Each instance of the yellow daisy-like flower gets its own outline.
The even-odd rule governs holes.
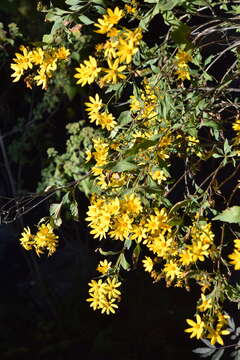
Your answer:
[[[170,260],[169,263],[166,263],[163,270],[166,274],[166,278],[170,278],[171,281],[175,279],[174,278],[180,275],[180,270],[177,264],[172,260]]]
[[[101,129],[108,129],[106,130],[110,131],[116,126],[117,122],[115,121],[115,117],[110,113],[106,111],[97,115],[96,116],[95,120],[97,125],[99,125],[103,128]]]
[[[89,112],[90,115],[98,113],[102,108],[103,104],[102,105],[102,101],[97,93],[96,95],[95,93],[95,98],[91,96],[89,98],[89,102],[86,102],[85,105],[87,106],[86,111]]]
[[[240,251],[240,239],[235,239],[234,241],[234,245],[235,249],[238,249],[236,250]]]
[[[20,238],[20,242],[24,249],[27,250],[32,250],[34,241],[33,242],[34,237],[31,233],[31,231],[29,227],[26,227],[22,233],[21,232],[22,237]]]
[[[38,255],[42,253],[44,249],[48,250],[48,255],[52,255],[56,250],[57,244],[58,246],[58,238],[59,237],[54,234],[53,227],[49,224],[42,224],[38,227],[38,231],[37,233],[34,237],[34,245],[36,252]]]
[[[188,80],[190,80],[190,74],[188,68],[189,70],[188,66],[186,67],[182,67],[176,70],[176,75],[178,75],[178,79],[177,77],[178,81],[180,79],[183,81],[187,79]]]
[[[237,131],[236,132],[240,131],[240,119],[237,118],[233,124],[232,126],[233,130]]]
[[[42,86],[43,91],[44,90],[48,89],[47,88],[48,77],[45,71],[40,69],[39,71],[38,69],[38,73],[35,77],[34,75],[34,79],[36,82],[37,86]]]
[[[236,270],[240,270],[240,250],[239,252],[236,248],[233,253],[227,256],[231,259],[230,264],[234,265],[234,269]]]
[[[119,38],[118,50],[116,54],[119,59],[120,62],[125,62],[128,64],[131,62],[134,55],[138,50],[138,47],[135,46],[134,42],[130,40],[126,41],[126,40]]]
[[[104,84],[110,84],[108,83],[114,84],[118,82],[120,78],[121,79],[125,79],[126,77],[127,76],[122,73],[126,68],[126,66],[125,65],[119,66],[119,59],[117,59],[113,62],[112,60],[108,59],[108,64],[109,68],[103,68],[103,70],[106,74],[101,79],[101,83]]]
[[[132,194],[128,194],[124,196],[124,198],[121,202],[121,207],[122,211],[126,212],[126,213],[138,215],[143,209],[141,203],[141,199],[133,193]]]
[[[222,339],[221,335],[228,335],[230,333],[227,329],[223,330],[217,326],[217,328],[215,329],[211,327],[208,327],[208,331],[209,333],[207,337],[208,338],[209,338],[212,345],[214,345],[216,342],[220,344],[220,345],[224,345],[223,339]]]
[[[104,260],[99,262],[98,266],[97,266],[96,270],[103,274],[106,274],[111,268],[112,263],[107,261],[107,259]]]
[[[112,230],[109,233],[109,235],[113,238],[117,240],[121,240],[122,241],[126,239],[129,235],[131,231],[132,227],[132,219],[127,215],[129,214],[123,214],[120,218],[120,216],[115,218],[112,226]]]
[[[66,59],[70,56],[70,52],[69,49],[68,49],[63,46],[61,47],[57,50],[55,54],[57,58],[57,59],[61,60],[65,60]]]
[[[199,339],[202,337],[205,325],[201,318],[199,314],[196,315],[196,320],[198,321],[194,322],[194,321],[190,319],[186,319],[186,321],[191,327],[187,329],[183,330],[186,331],[184,332],[191,333],[190,338],[197,337],[195,338]]]
[[[178,49],[178,53],[176,55],[177,63],[179,67],[181,64],[185,64],[193,59],[192,58],[192,57],[190,53],[185,51],[179,50]]]
[[[78,72],[73,76],[78,79],[76,83],[82,85],[80,86],[85,86],[87,83],[90,84],[94,82],[97,79],[98,75],[98,74],[101,70],[102,69],[98,67],[97,62],[95,58],[91,56],[90,55],[88,60],[84,60],[83,64],[80,64],[80,67],[74,69]]]
[[[144,268],[146,272],[150,272],[150,274],[153,269],[153,265],[154,265],[152,260],[151,258],[146,256],[144,260],[142,261],[143,263]]]
[[[121,282],[119,281],[118,281],[117,277],[111,277],[113,278],[108,277],[106,281],[105,280],[104,288],[106,292],[106,297],[110,300],[114,298],[119,298],[121,294],[120,290],[117,288],[121,286]]]
[[[119,308],[117,307],[119,306],[115,303],[115,299],[111,299],[111,300],[105,298],[102,302],[101,305],[101,312],[102,314],[105,313],[108,315],[112,313],[114,314],[115,313],[115,309]]]
[[[109,19],[105,16],[106,17],[97,19],[98,23],[95,23],[94,26],[95,26],[99,29],[94,31],[97,33],[104,34],[108,33],[113,26],[113,24],[109,22]]]
[[[208,309],[212,308],[212,299],[207,299],[205,295],[203,294],[201,294],[201,301],[202,301],[200,305],[198,306],[197,307],[198,310],[202,312],[204,312]]]
[[[109,7],[107,10],[107,15],[104,15],[108,17],[109,24],[110,22],[112,25],[116,25],[121,19],[124,15],[124,14],[123,10],[122,10],[117,7],[115,7],[114,10],[111,10]]]

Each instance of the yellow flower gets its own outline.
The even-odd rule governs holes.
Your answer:
[[[29,227],[26,227],[22,233],[21,232],[22,237],[20,238],[20,242],[24,249],[27,250],[32,250],[34,241],[33,242],[34,237],[31,233],[31,231]]]
[[[122,241],[128,237],[131,231],[132,227],[132,221],[128,215],[126,214],[121,215],[123,216],[118,216],[118,217],[114,219],[114,222],[112,226],[112,229],[109,233],[109,235],[113,238],[117,240],[121,240]]]
[[[40,70],[42,69],[38,70],[38,73],[35,77],[34,75],[34,79],[36,82],[37,86],[41,86],[42,84],[42,89],[45,90],[47,89],[47,84],[48,78],[46,73],[45,70]]]
[[[137,10],[137,9],[133,7],[128,5],[129,4],[125,4],[125,6],[124,7],[127,14],[135,14]]]
[[[178,53],[176,55],[177,62],[178,66],[181,66],[181,64],[185,64],[193,59],[192,58],[192,57],[190,53],[185,51],[179,50],[178,49]]]
[[[238,249],[236,250],[240,251],[240,239],[235,239],[234,241],[234,245],[235,249]]]
[[[167,177],[164,172],[163,170],[154,170],[156,171],[152,171],[151,174],[152,179],[157,181],[158,185],[159,184],[163,183],[161,182],[167,179]]]
[[[90,55],[88,60],[84,60],[84,63],[79,65],[81,66],[77,68],[74,69],[78,72],[73,76],[78,79],[77,84],[80,84],[81,86],[85,86],[87,83],[90,84],[94,82],[98,76],[98,74],[101,70],[102,69],[97,66],[97,62],[95,58],[91,56]]]
[[[133,193],[132,194],[128,194],[124,196],[124,198],[121,202],[121,207],[122,211],[132,214],[138,215],[143,209],[141,203],[141,199],[138,197]]]
[[[106,274],[111,268],[112,263],[107,261],[106,259],[104,260],[99,262],[99,263],[96,270],[103,274]]]
[[[141,39],[142,39],[142,29],[138,27],[133,31],[131,30],[126,28],[123,34],[127,41],[131,41],[133,42],[135,46],[139,44]]]
[[[88,284],[90,288],[89,291],[89,295],[92,296],[85,301],[90,302],[90,308],[91,306],[94,310],[99,309],[101,308],[102,304],[106,298],[105,295],[106,294],[105,285],[102,281],[102,279],[101,279],[97,281],[93,280]]]
[[[86,154],[85,152],[86,156],[86,157],[85,161],[86,163],[90,161],[92,157],[92,152],[90,150],[86,150]]]
[[[70,53],[69,49],[67,49],[63,46],[61,47],[56,51],[55,55],[59,60],[63,60],[67,59],[70,55]]]
[[[238,117],[233,124],[232,127],[236,132],[239,132],[240,130],[240,120]]]
[[[43,252],[44,249],[48,250],[48,256],[53,254],[56,250],[56,248],[58,244],[58,236],[55,235],[52,226],[49,224],[42,224],[38,227],[38,231],[37,233],[34,237],[34,245],[36,252],[38,255]]]
[[[199,314],[196,315],[196,320],[198,321],[194,322],[194,321],[190,319],[186,319],[186,321],[191,327],[187,329],[183,330],[186,331],[184,332],[191,333],[190,338],[197,337],[195,338],[200,339],[203,333],[205,325],[201,318]]]
[[[117,277],[113,277],[113,278],[108,277],[104,285],[104,288],[106,292],[106,297],[110,300],[114,298],[119,298],[121,294],[121,293],[117,288],[121,286],[121,282],[119,281],[118,281]]]
[[[131,240],[135,240],[138,244],[139,243],[147,237],[146,232],[147,231],[144,226],[145,226],[145,221],[142,221],[138,224],[133,224],[132,229]]]
[[[191,252],[187,250],[183,250],[180,254],[179,256],[180,258],[179,260],[182,264],[187,266],[188,265],[193,262],[193,258]]]
[[[43,63],[44,57],[44,52],[42,48],[35,48],[31,53],[31,60],[34,65],[39,65]]]
[[[130,110],[134,112],[139,111],[142,107],[142,105],[140,101],[133,95],[131,96],[130,97]]]
[[[105,15],[104,18],[101,18],[97,19],[98,23],[96,23],[93,25],[99,28],[98,30],[95,30],[96,33],[104,34],[108,33],[113,26],[113,24],[109,22],[109,20]]]
[[[13,82],[17,82],[23,74],[24,72],[25,71],[32,68],[31,51],[27,51],[29,50],[24,46],[20,46],[20,51],[22,51],[22,55],[21,53],[15,53],[15,57],[16,56],[13,60],[13,62],[10,67],[15,72],[10,76],[14,78]]]
[[[149,219],[147,219],[146,228],[149,233],[150,231],[152,235],[153,234],[160,231],[158,230],[165,231],[170,231],[171,227],[167,222],[168,222],[168,216],[165,208],[160,209],[162,210],[156,209],[155,210],[155,215],[150,215]]]
[[[109,83],[114,84],[118,82],[120,78],[121,79],[125,79],[127,77],[121,72],[123,71],[127,68],[126,67],[125,65],[119,66],[119,59],[116,59],[114,62],[109,59],[107,60],[109,68],[103,68],[103,70],[106,74],[101,78],[101,82],[102,84]]]
[[[151,258],[149,257],[145,257],[145,259],[141,262],[143,262],[143,266],[144,266],[146,272],[151,272],[153,269],[153,262]]]
[[[178,75],[178,78],[176,79],[181,79],[183,82],[185,79],[190,80],[190,74],[188,68],[189,67],[182,67],[176,70],[176,75]]]
[[[115,117],[111,114],[106,111],[96,115],[94,120],[96,121],[96,124],[101,126],[103,130],[104,129],[108,129],[106,130],[110,131],[114,128],[117,123],[115,120]]]
[[[228,335],[230,332],[227,330],[223,330],[217,326],[217,328],[215,329],[211,327],[208,327],[208,331],[209,333],[207,337],[208,338],[209,338],[212,345],[214,345],[217,341],[220,345],[224,345],[223,339],[222,339],[221,335]]]
[[[115,58],[116,56],[116,50],[118,42],[119,41],[116,41],[110,40],[106,42],[104,46],[104,56],[107,58],[112,59],[110,58]]]
[[[118,50],[116,54],[119,59],[119,62],[126,62],[128,65],[132,60],[132,58],[134,55],[138,50],[137,46],[136,48],[133,41],[131,40],[126,41],[126,40],[119,38]]]
[[[233,253],[227,256],[231,259],[230,264],[234,265],[234,269],[236,270],[240,270],[240,250],[239,252],[236,248]]]
[[[115,309],[119,308],[117,307],[119,306],[115,303],[115,299],[111,299],[111,300],[105,298],[101,303],[101,312],[102,314],[105,313],[108,315],[111,313],[115,314]]]
[[[209,254],[209,249],[208,251],[209,245],[210,244],[205,244],[200,241],[197,241],[192,244],[193,245],[188,245],[187,247],[191,254],[194,262],[199,261],[197,260],[203,261],[205,260],[204,256],[208,256]]]
[[[113,27],[114,28],[111,28],[109,32],[107,34],[108,37],[117,37],[119,33],[119,30],[118,29]]]
[[[115,7],[114,10],[111,10],[109,7],[107,10],[107,15],[104,15],[108,17],[108,21],[113,25],[117,24],[124,15],[123,10],[121,10],[117,7]]]
[[[170,260],[169,263],[166,263],[163,270],[166,274],[166,278],[170,278],[171,281],[176,277],[180,275],[180,273],[181,273],[179,268],[177,264],[172,260]]]
[[[95,98],[91,96],[89,98],[89,102],[86,102],[85,105],[87,106],[86,111],[89,112],[90,115],[98,113],[101,109],[103,105],[101,100],[98,94],[95,94]]]
[[[202,301],[201,305],[197,306],[197,309],[202,312],[206,311],[208,309],[212,308],[212,299],[206,299],[206,296],[203,294],[201,294],[201,299]]]

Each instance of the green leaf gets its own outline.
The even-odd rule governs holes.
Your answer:
[[[95,4],[102,5],[100,6],[106,7],[106,3],[105,0],[92,0],[91,2]]]
[[[106,166],[102,167],[105,169],[110,170],[114,172],[122,172],[134,170],[138,168],[138,165],[134,162],[128,161],[124,159],[125,160],[115,161],[109,162]]]
[[[150,139],[141,138],[137,138],[134,145],[128,150],[123,154],[127,156],[135,155],[137,154],[139,150],[144,150],[150,147],[156,145],[159,141],[159,137],[160,139],[161,135],[156,135],[152,140]]]
[[[44,34],[46,35],[43,35],[42,41],[45,43],[49,44],[53,42],[53,35],[49,34]]]
[[[130,265],[127,261],[124,254],[122,252],[119,257],[119,262],[123,269],[126,270],[130,270]]]
[[[99,248],[98,250],[100,254],[105,255],[103,256],[107,256],[116,255],[120,253],[120,251],[104,251],[103,249]]]
[[[141,250],[141,247],[139,243],[138,243],[134,249],[133,251],[132,258],[133,263],[136,264],[138,261]]]
[[[195,353],[200,354],[204,354],[209,356],[214,353],[216,349],[214,349],[216,348],[212,349],[208,347],[200,347],[202,348],[198,348],[191,350]]]
[[[156,3],[156,5],[146,13],[146,14],[141,20],[139,24],[139,27],[144,29],[147,30],[147,26],[153,18],[153,17],[159,13],[160,9],[160,3]]]
[[[132,244],[132,240],[130,239],[126,239],[124,243],[124,247],[129,250]]]
[[[72,200],[74,201],[71,201],[70,206],[70,210],[72,215],[75,220],[78,219],[79,215],[78,206],[78,204],[76,200]]]
[[[181,6],[186,0],[161,0],[160,3],[160,9],[163,11],[171,10],[175,7],[177,6]]]
[[[178,44],[186,44],[190,45],[189,39],[189,35],[191,31],[190,27],[187,25],[181,22],[177,27],[172,33],[172,37],[175,43]]]
[[[85,0],[65,0],[65,2],[67,5],[76,6],[74,5],[79,5],[81,3],[87,3],[87,1]]]
[[[94,21],[93,21],[86,16],[85,15],[81,15],[78,17],[80,21],[81,22],[86,25],[90,25],[94,23]]]
[[[62,222],[62,220],[60,216],[60,214],[63,202],[62,204],[62,202],[60,203],[54,203],[50,205],[50,210],[49,208],[50,215],[52,218],[54,222],[54,223],[57,227],[61,226]]]
[[[226,349],[221,349],[217,350],[217,352],[212,356],[211,360],[219,360],[222,356],[224,354],[224,350]]]
[[[218,220],[229,223],[240,223],[240,206],[233,206],[229,208],[227,208],[222,212],[212,219],[213,221]]]
[[[204,126],[209,127],[215,129],[220,129],[219,124],[211,120],[207,121],[204,121],[201,126],[202,127]]]

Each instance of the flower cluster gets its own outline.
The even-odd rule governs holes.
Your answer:
[[[192,57],[190,53],[182,50],[178,50],[178,52],[176,55],[176,67],[177,65],[176,75],[178,75],[178,79],[181,79],[183,82],[185,79],[190,80],[190,75],[188,63],[189,62],[192,60]]]
[[[112,130],[115,126],[117,124],[113,115],[106,110],[104,111],[100,111],[103,109],[104,105],[98,94],[97,95],[96,93],[95,98],[90,96],[89,98],[89,102],[84,103],[88,106],[87,107],[86,111],[88,112],[88,117],[89,115],[90,122],[94,122],[102,127],[102,129],[107,129],[108,131]]]
[[[47,89],[47,84],[53,73],[57,68],[58,61],[66,60],[70,54],[69,50],[63,46],[57,49],[53,48],[49,48],[45,49],[40,47],[35,48],[31,50],[23,45],[19,47],[21,52],[16,53],[10,68],[15,72],[10,76],[14,78],[13,82],[17,82],[27,71],[31,70],[24,79],[27,87],[32,88],[33,84],[35,84],[38,86],[42,86],[42,89]]]
[[[197,224],[197,223],[187,229],[187,237],[183,238],[183,240],[177,236],[169,221],[166,211],[163,208],[161,211],[155,210],[155,214],[150,216],[146,224],[147,229],[150,233],[143,242],[154,255],[153,259],[148,256],[143,260],[143,264],[146,271],[150,273],[151,277],[156,281],[165,278],[169,286],[174,280],[176,286],[183,286],[182,279],[184,273],[188,272],[192,266],[195,266],[198,261],[203,262],[209,255],[214,256],[216,251],[216,248],[214,244],[214,235],[211,229],[211,223]],[[153,270],[155,263],[159,269],[159,264],[163,265],[161,271]]]
[[[115,84],[120,81],[126,79],[126,76],[123,72],[128,70],[128,66],[133,61],[133,56],[137,53],[139,44],[142,37],[142,32],[140,28],[136,28],[134,31],[126,28],[118,29],[115,27],[124,16],[124,11],[116,7],[114,10],[108,8],[102,18],[99,18],[94,25],[98,29],[94,31],[107,36],[105,43],[100,43],[96,45],[97,55],[102,65],[99,65],[95,57],[90,56],[88,60],[84,60],[76,69],[77,73],[73,76],[78,79],[77,84],[84,86],[92,83],[98,79],[99,85],[102,87],[109,84]],[[103,64],[106,63],[107,67]]]
[[[108,315],[115,312],[118,307],[117,303],[119,302],[121,297],[121,293],[118,289],[121,285],[121,283],[116,276],[112,276],[114,277],[109,277],[104,281],[101,279],[97,281],[92,279],[88,286],[90,287],[89,292],[90,298],[87,299],[88,302],[90,302],[90,306],[95,310],[99,310],[103,313],[106,313]]]
[[[123,241],[127,239],[130,235],[133,236],[133,239],[138,239],[143,236],[142,232],[138,234],[139,229],[137,224],[134,220],[138,221],[139,214],[143,211],[140,199],[135,193],[125,195],[123,199],[116,198],[110,199],[105,199],[101,197],[96,199],[92,199],[92,203],[89,207],[87,214],[88,215],[86,219],[89,223],[90,227],[92,228],[91,233],[95,238],[99,238],[100,240],[108,235],[113,239]]]
[[[49,224],[42,224],[38,226],[38,230],[36,234],[35,235],[31,233],[31,231],[29,227],[24,228],[24,230],[21,235],[20,242],[24,249],[29,251],[34,249],[38,256],[47,251],[49,256],[53,254],[55,252],[58,245],[58,236],[54,234],[54,230],[53,227]]]
[[[211,344],[219,343],[221,345],[225,344],[224,343],[221,335],[227,335],[231,332],[225,328],[228,324],[229,315],[223,314],[218,310],[213,316],[208,316],[201,318],[200,314],[196,314],[196,322],[190,319],[185,320],[191,327],[186,329],[184,332],[191,333],[190,338],[196,337],[198,339],[202,338],[206,338],[210,339]]]

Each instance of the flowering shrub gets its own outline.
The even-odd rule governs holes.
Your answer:
[[[78,188],[89,197],[90,203],[86,217],[92,236],[104,244],[98,250],[104,257],[96,268],[101,275],[89,283],[89,303],[92,308],[106,314],[115,313],[119,305],[123,279],[128,279],[124,272],[138,265],[148,273],[153,282],[163,282],[166,286],[182,287],[189,291],[196,285],[199,289],[199,299],[196,305],[195,320],[187,319],[187,332],[192,337],[205,339],[206,349],[195,351],[206,355],[217,354],[215,344],[223,345],[225,336],[236,331],[224,307],[227,302],[240,302],[240,287],[232,282],[232,274],[240,269],[240,207],[237,202],[240,149],[239,90],[234,85],[239,76],[239,32],[237,18],[240,6],[226,1],[182,0],[146,1],[124,0],[108,4],[103,0],[67,0],[65,9],[51,7],[42,11],[46,12],[46,21],[53,22],[51,33],[43,36],[43,46],[32,49],[22,46],[11,63],[13,81],[19,81],[22,75],[27,74],[24,80],[28,88],[39,84],[45,90],[54,85],[52,81],[56,73],[72,68],[72,88],[79,87],[85,106],[85,119],[66,125],[69,134],[65,153],[60,154],[53,148],[48,149],[49,165],[43,171],[39,190],[47,192],[57,190],[62,193],[61,202],[50,205],[50,217],[40,222],[35,237],[27,227],[22,234],[21,243],[26,250],[35,250],[39,256],[46,249],[51,256],[56,249],[58,240],[54,230],[62,224],[61,209],[68,206],[74,220],[78,217],[78,206],[74,193]],[[226,54],[231,54],[230,62],[224,67]],[[221,42],[220,51],[214,48]],[[220,67],[216,76],[213,70]],[[238,356],[237,346],[234,355]]]

